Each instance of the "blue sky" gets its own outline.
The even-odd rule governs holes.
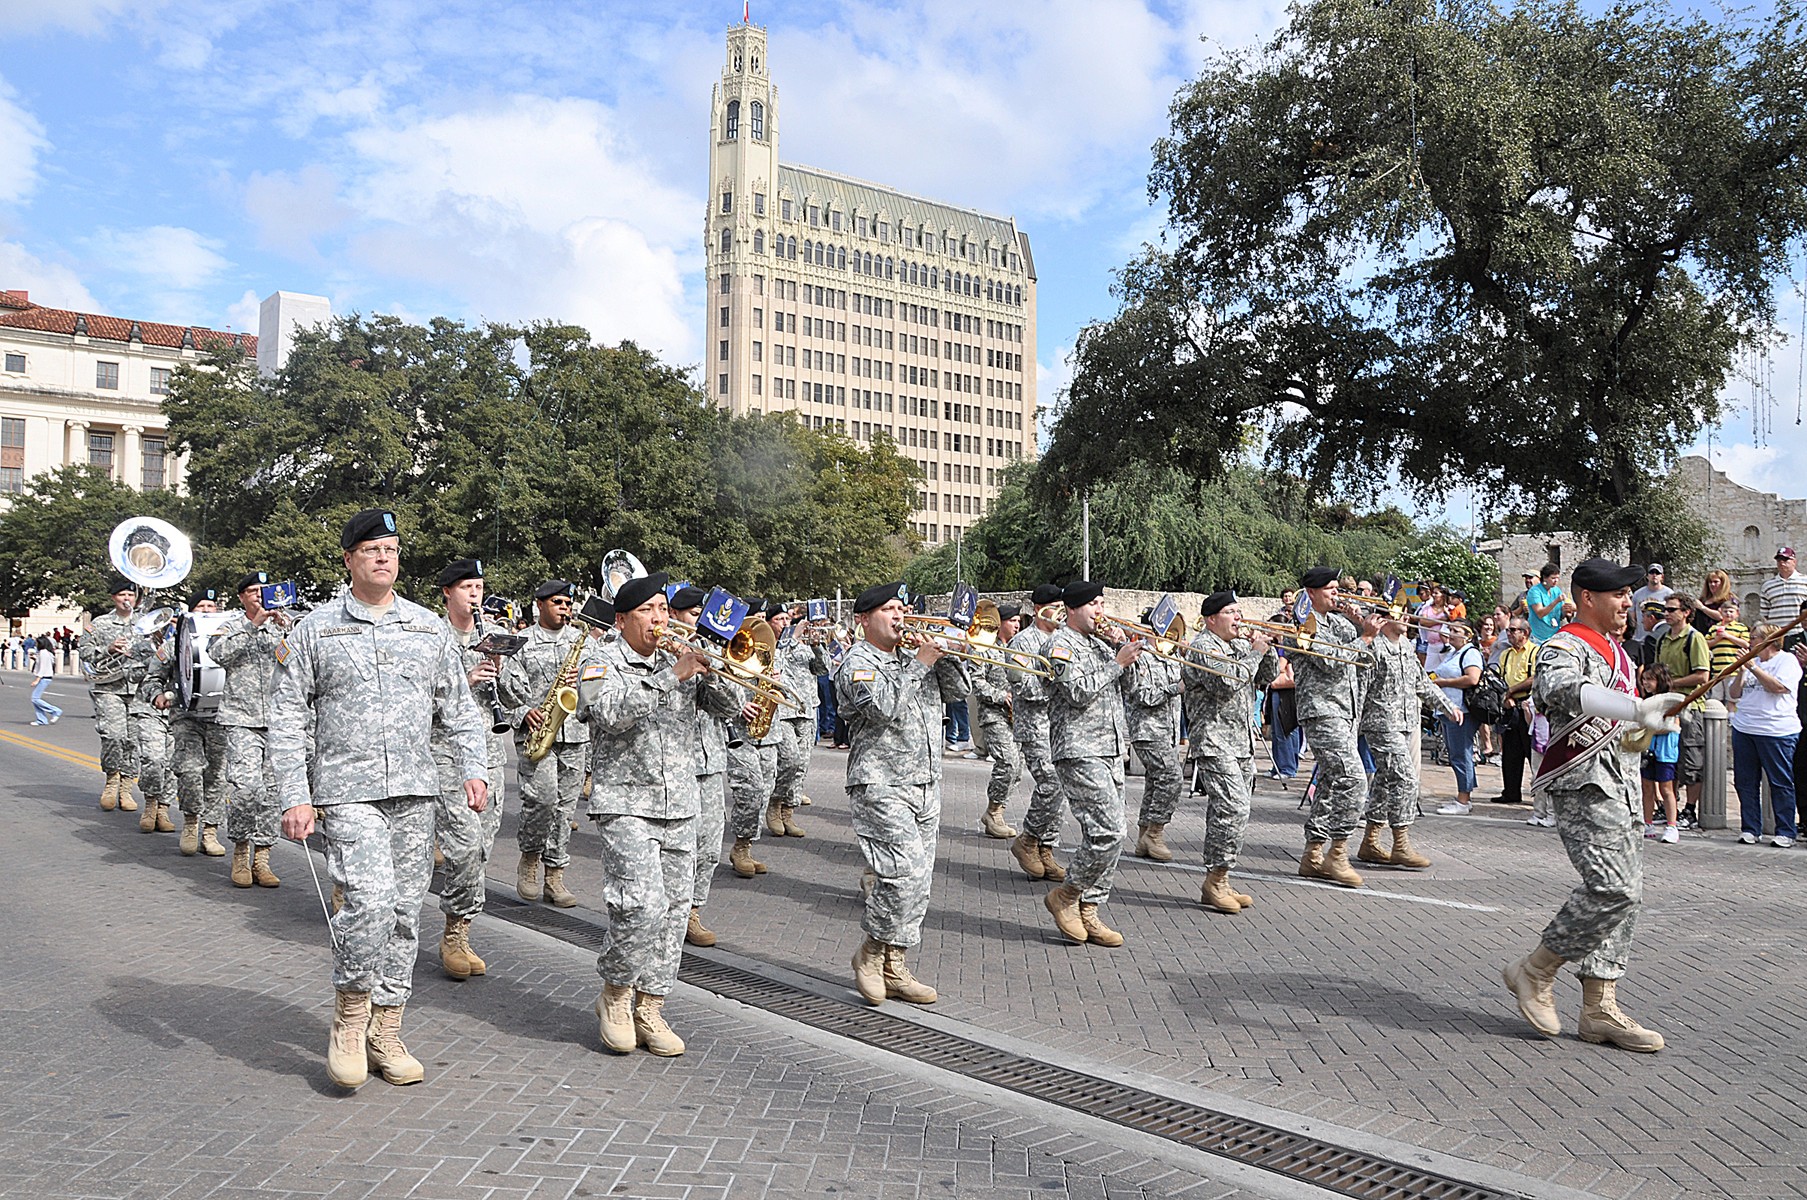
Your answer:
[[[0,61],[0,288],[29,288],[35,301],[132,317],[256,330],[256,301],[276,288],[326,294],[337,310],[580,323],[605,342],[630,337],[679,362],[695,362],[702,334],[702,238],[709,99],[739,2],[320,0],[0,0],[0,21],[9,31]],[[1160,227],[1144,190],[1150,144],[1165,131],[1167,102],[1212,49],[1261,41],[1280,24],[1281,5],[1215,0],[894,0],[829,4],[753,3],[753,19],[769,28],[771,71],[780,91],[782,157],[1016,218],[1032,234],[1040,276],[1038,356],[1044,405],[1067,377],[1064,356],[1084,323],[1111,315],[1110,272]],[[1746,411],[1715,436],[1714,459],[1743,481],[1798,494],[1787,466],[1807,444],[1807,426],[1794,426],[1799,347],[1792,341],[1774,355],[1774,432],[1757,434]],[[1783,328],[1799,333],[1799,298],[1785,303]],[[1466,523],[1466,500],[1450,496],[1447,513]]]

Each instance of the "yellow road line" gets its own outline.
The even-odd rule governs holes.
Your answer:
[[[0,740],[55,757],[74,765],[86,767],[96,771],[100,770],[100,761],[98,757],[51,744],[28,736],[7,731],[0,729]]]

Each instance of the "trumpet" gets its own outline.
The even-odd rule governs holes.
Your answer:
[[[1366,651],[1340,644],[1328,643],[1316,648],[1311,627],[1302,627],[1289,624],[1245,619],[1241,622],[1243,626],[1264,630],[1277,645],[1289,653],[1298,653],[1321,659],[1340,665],[1366,669],[1370,662]]]
[[[1185,666],[1191,666],[1217,676],[1240,682],[1249,677],[1246,669],[1238,662],[1191,645],[1184,640],[1187,631],[1184,618],[1177,615],[1165,632],[1160,632],[1147,625],[1109,614],[1101,614],[1099,622],[1130,637],[1141,639],[1149,643],[1143,652]]]
[[[1422,628],[1456,623],[1449,620],[1422,617],[1407,612],[1403,604],[1380,597],[1371,597],[1351,594],[1340,596],[1340,602],[1346,605],[1367,610],[1379,618]]]
[[[908,650],[933,641],[948,656],[985,665],[992,665],[1046,679],[1053,679],[1052,663],[1045,656],[1013,651],[996,643],[996,633],[998,626],[996,604],[989,601],[982,601],[973,622],[973,631],[962,630],[942,617],[924,614],[907,614],[902,618],[905,626],[900,644]],[[987,604],[991,605],[989,624],[983,624]]]

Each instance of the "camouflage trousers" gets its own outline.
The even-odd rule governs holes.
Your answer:
[[[993,763],[987,787],[987,805],[1004,805],[1023,773],[1022,755],[1004,711],[983,707],[979,721],[986,749]]]
[[[555,744],[549,753],[536,763],[527,758],[517,741],[517,778],[521,807],[517,841],[521,855],[539,855],[545,868],[561,869],[569,865],[571,828],[583,785],[590,748],[587,743]]]
[[[1234,759],[1213,757],[1194,760],[1195,776],[1202,790],[1206,811],[1206,826],[1202,864],[1208,869],[1231,868],[1236,865],[1244,842],[1251,804],[1254,770],[1252,759]]]
[[[133,713],[131,718],[139,766],[139,787],[147,804],[169,804],[174,797],[173,746],[168,712],[152,709]]]
[[[128,698],[125,693],[91,690],[96,732],[100,743],[100,759],[103,772],[131,777],[139,774],[135,740],[128,711]]]
[[[732,804],[729,820],[733,837],[737,840],[758,840],[763,829],[763,815],[773,794],[777,774],[778,752],[776,744],[757,745],[749,740],[728,749],[727,787]]]
[[[484,812],[472,812],[467,801],[461,772],[442,763],[439,776],[440,791],[435,801],[434,839],[444,859],[439,906],[443,914],[469,920],[484,912],[486,868],[500,827],[504,803],[505,765],[490,765],[487,773],[488,797]]]
[[[1025,767],[1033,780],[1030,802],[1021,826],[1023,833],[1043,845],[1054,846],[1058,844],[1062,812],[1066,799],[1061,776],[1052,760],[1049,718],[1045,706],[1038,709],[1025,705],[1019,707],[1013,727]]]
[[[785,806],[794,806],[806,776],[814,738],[814,719],[784,718],[775,722],[774,727],[780,734],[776,749],[776,766],[771,800]]]
[[[1375,773],[1370,781],[1366,821],[1396,828],[1412,826],[1420,812],[1419,756],[1416,743],[1409,730],[1365,730],[1363,734],[1376,767]]]
[[[226,769],[226,729],[213,721],[178,715],[171,719],[170,725],[174,749],[174,768],[181,811],[185,814],[196,814],[204,825],[221,826],[227,821],[228,789]]]
[[[1581,882],[1542,933],[1542,944],[1562,959],[1575,963],[1580,976],[1615,980],[1625,975],[1643,891],[1641,824],[1626,796],[1613,796],[1597,786],[1585,785],[1573,791],[1550,791],[1560,837]]]
[[[719,864],[726,821],[726,777],[722,771],[698,777],[697,782],[701,810],[697,819],[697,844],[691,905],[700,908],[708,903],[714,873]]]
[[[675,982],[694,889],[697,818],[656,819],[617,814],[592,815],[602,845],[603,897],[609,920],[596,967],[604,982],[657,995],[668,995]]]
[[[908,948],[918,945],[929,901],[940,820],[940,787],[938,782],[920,785],[865,784],[847,787],[854,833],[866,865],[878,877],[865,900],[862,928],[869,937],[883,944]]]
[[[1124,829],[1124,769],[1122,759],[1082,758],[1060,760],[1056,763],[1061,785],[1080,835],[1067,868],[1067,883],[1079,887],[1083,903],[1100,904],[1108,900],[1121,854]]]
[[[1144,770],[1144,790],[1138,817],[1138,825],[1165,825],[1171,822],[1181,797],[1182,781],[1178,748],[1175,742],[1137,741],[1132,744]]]
[[[380,801],[320,805],[316,798],[318,821],[326,846],[327,867],[331,883],[343,889],[343,906],[330,920],[336,946],[333,983],[336,990],[369,992],[375,1005],[403,1006],[411,995],[418,940],[420,911],[431,875],[431,843],[434,821],[434,797],[395,797]]]
[[[1354,728],[1350,721],[1338,718],[1315,718],[1300,722],[1316,760],[1318,776],[1312,803],[1305,822],[1305,839],[1308,843],[1348,838],[1360,819],[1366,799],[1366,772],[1358,753]]]
[[[269,756],[266,729],[227,725],[225,729],[227,776],[232,794],[228,818],[228,839],[234,843],[249,842],[258,848],[275,845],[280,828],[273,772]]]

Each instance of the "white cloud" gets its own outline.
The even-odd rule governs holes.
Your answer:
[[[224,327],[239,332],[259,333],[261,302],[256,292],[247,288],[237,301],[232,304],[226,309]]]
[[[17,242],[0,240],[0,285],[9,290],[28,290],[32,302],[45,306],[87,312],[101,312],[101,306],[73,270],[62,264],[46,262],[33,254]]]
[[[1074,345],[1070,344],[1056,348],[1052,360],[1038,359],[1036,366],[1037,378],[1036,387],[1040,416],[1036,433],[1038,446],[1045,447],[1052,432],[1056,416],[1065,399],[1064,393],[1073,378],[1072,357]]]
[[[0,78],[0,203],[16,203],[25,199],[34,188],[38,180],[37,157],[50,146],[41,123],[16,100],[17,93],[4,80]]]
[[[295,258],[317,259],[316,240],[342,227],[353,214],[338,197],[338,181],[332,172],[316,164],[295,172],[254,173],[244,187],[245,210],[257,227],[259,243]]]
[[[46,30],[67,30],[83,34],[99,33],[130,12],[147,7],[141,0],[7,0],[0,8],[11,31],[15,34],[28,34]]]
[[[1780,447],[1773,444],[1758,446],[1750,443],[1716,444],[1712,448],[1709,457],[1714,466],[1742,485],[1787,496],[1803,492],[1799,476],[1798,460],[1792,455],[1785,455]]]
[[[106,262],[109,267],[150,280],[175,291],[192,291],[211,281],[231,264],[220,252],[224,244],[188,228],[160,225],[132,230],[100,229],[90,240],[93,254]]]

